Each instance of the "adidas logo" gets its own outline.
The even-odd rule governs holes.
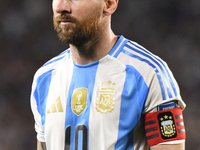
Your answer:
[[[63,109],[60,98],[59,96],[52,105],[51,103],[51,109],[50,107],[47,111],[47,114],[61,112],[63,112]]]

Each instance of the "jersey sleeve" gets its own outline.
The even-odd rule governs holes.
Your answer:
[[[179,106],[180,106],[182,110],[184,110],[186,106],[182,99],[180,94],[180,90],[178,85],[172,73],[165,62],[162,62],[162,67],[161,69],[158,69],[157,73],[156,71],[150,72],[148,77],[150,77],[148,85],[149,87],[149,91],[146,100],[143,112],[143,114],[150,112],[152,112],[157,111],[157,107],[165,103],[169,102],[176,101]]]
[[[159,144],[177,144],[181,143],[185,141],[185,130],[182,112],[185,108],[185,106],[186,106],[181,97],[179,87],[172,73],[168,67],[166,63],[162,62],[164,70],[161,69],[157,72],[152,73],[152,77],[149,86],[149,91],[146,100],[144,111],[143,110],[144,125],[147,141],[150,147]]]
[[[59,60],[61,60],[69,55],[69,50],[67,50],[55,57],[50,60],[37,70],[37,71],[34,76],[32,87],[31,95],[30,99],[31,103],[31,107],[35,121],[35,129],[37,133],[37,139],[42,142],[46,142],[45,135],[44,136],[45,128],[46,110],[47,97],[48,97],[50,83],[51,83],[52,72],[54,71],[56,67],[60,62]]]
[[[177,144],[181,143],[185,141],[185,130],[182,112],[186,106],[181,97],[179,87],[171,71],[168,66],[165,62],[158,58],[157,59],[157,68],[152,68],[155,70],[150,70],[148,76],[146,76],[146,80],[148,84],[149,89],[144,106],[143,113],[143,119],[145,132],[147,141],[149,146],[153,146],[159,144]]]
[[[38,107],[35,96],[34,95],[36,91],[35,88],[36,90],[36,83],[35,78],[32,85],[31,97],[30,98],[31,109],[34,117],[35,123],[35,130],[37,134],[37,140],[42,141],[40,142],[45,142],[44,133],[43,127],[42,125],[41,116],[39,112],[38,111]]]

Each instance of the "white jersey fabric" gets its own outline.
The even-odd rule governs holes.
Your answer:
[[[167,102],[176,100],[181,108],[184,109],[185,105],[181,98],[178,86],[173,76],[166,63],[158,57],[154,55],[136,43],[128,40],[121,35],[117,42],[110,52],[103,58],[98,61],[88,65],[76,65],[71,58],[70,48],[49,61],[45,64],[36,72],[32,86],[31,101],[31,106],[35,120],[35,127],[37,134],[37,139],[42,142],[46,142],[47,150],[111,150],[120,150],[149,149],[145,138],[144,129],[141,122],[141,115],[149,112],[158,106]]]

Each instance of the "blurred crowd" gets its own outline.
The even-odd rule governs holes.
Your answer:
[[[36,150],[36,134],[34,130],[34,122],[30,107],[29,99],[30,95],[32,79],[34,74],[39,67],[52,57],[57,55],[69,47],[58,40],[56,33],[53,29],[51,1],[34,0],[8,0],[4,1],[0,1],[0,150],[27,150]],[[179,84],[183,100],[186,102],[187,106],[184,112],[184,117],[187,135],[186,149],[191,149],[196,150],[200,149],[200,142],[199,144],[200,135],[198,132],[200,124],[200,112],[198,109],[200,102],[200,11],[200,0],[169,0],[165,1],[157,0],[120,0],[118,9],[113,16],[112,21],[112,27],[115,33],[119,35],[123,35],[128,38],[142,45],[153,53],[158,55],[167,62]]]

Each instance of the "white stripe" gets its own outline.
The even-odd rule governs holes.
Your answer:
[[[51,104],[54,103],[58,96],[60,96],[61,103],[63,107],[63,112],[61,113],[54,113],[48,114],[46,115],[45,138],[47,145],[48,145],[52,146],[47,148],[52,150],[59,149],[64,149],[65,141],[64,142],[65,136],[65,120],[67,100],[67,94],[69,89],[70,83],[72,77],[73,67],[73,62],[70,60],[66,60],[66,62],[64,62],[58,66],[57,65],[56,71],[52,73],[52,79],[47,100],[46,108],[51,108]],[[68,65],[65,64],[67,63]],[[62,90],[64,89],[65,91]]]
[[[118,129],[120,112],[121,100],[121,94],[123,90],[125,77],[125,65],[121,65],[118,60],[108,55],[109,61],[108,59],[104,59],[99,62],[99,66],[97,72],[96,81],[95,83],[93,96],[90,108],[89,133],[89,149],[92,150],[113,150],[115,149],[115,145],[118,137]],[[102,83],[106,83],[108,81],[114,82],[117,85],[113,87],[116,91],[115,95],[112,96],[116,98],[114,108],[115,109],[111,112],[106,113],[97,112],[96,108],[96,100],[100,95],[99,91],[103,88]]]

